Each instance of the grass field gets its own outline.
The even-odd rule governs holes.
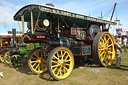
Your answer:
[[[4,72],[4,78],[0,79],[0,85],[128,85],[128,52],[126,53],[123,52],[122,55],[121,60],[122,58],[121,65],[121,69],[117,69],[115,65],[115,61],[114,61],[112,66],[106,68],[104,67],[88,66],[89,67],[83,66],[79,66],[78,68],[75,64],[75,67],[72,73],[67,79],[60,81],[53,81],[53,79],[46,73],[47,74],[36,75],[32,74],[28,68],[27,65],[21,66],[23,67],[15,68],[11,68],[2,63],[0,63],[0,72]]]

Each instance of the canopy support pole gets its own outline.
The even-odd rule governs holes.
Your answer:
[[[22,24],[22,35],[24,35],[24,15],[21,16]]]
[[[58,18],[58,38],[60,38],[60,37],[59,30],[60,32],[59,27],[59,16]]]
[[[34,34],[33,25],[33,12],[31,10],[31,30],[32,34]]]
[[[1,48],[2,46],[2,39],[0,40],[1,44]]]

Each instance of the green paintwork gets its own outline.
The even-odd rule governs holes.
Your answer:
[[[35,46],[36,48],[41,46],[40,45],[39,43],[35,43]]]
[[[23,46],[27,46],[27,44],[23,42]]]
[[[27,44],[26,49],[26,50],[30,51],[30,50],[34,49],[34,44],[33,43],[31,44]]]
[[[22,55],[26,53],[26,48],[24,47],[20,47],[19,49],[20,51],[21,56]]]
[[[37,43],[33,44],[35,43],[27,44],[23,42],[23,47],[21,47],[19,48],[20,54],[21,56],[22,54],[24,58],[27,58],[30,51],[34,49],[35,48],[40,47],[40,45],[41,44]]]

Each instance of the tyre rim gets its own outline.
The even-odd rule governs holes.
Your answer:
[[[13,67],[21,66],[22,65],[22,61],[20,56],[19,55],[15,55],[11,57],[10,61],[10,65]]]
[[[10,56],[10,52],[7,52],[5,55],[5,63],[9,64]]]
[[[73,68],[74,64],[73,57],[70,51],[66,49],[59,49],[59,50],[55,52],[51,60],[51,68],[52,72],[54,75],[56,77],[60,79],[63,79],[69,76]]]
[[[101,62],[106,66],[111,65],[115,57],[115,51],[114,44],[114,40],[112,36],[108,33],[104,33],[101,37],[99,41],[99,54]]]
[[[33,71],[37,73],[42,73],[46,71],[47,69],[46,65],[47,61],[46,62],[47,56],[43,56],[41,49],[36,49],[32,54],[30,60],[30,64],[32,68]]]
[[[0,57],[1,62],[4,62],[4,53],[2,53],[1,52]]]

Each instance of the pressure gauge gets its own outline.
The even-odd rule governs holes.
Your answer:
[[[50,23],[48,19],[44,19],[43,22],[44,26],[47,27],[48,27]]]

